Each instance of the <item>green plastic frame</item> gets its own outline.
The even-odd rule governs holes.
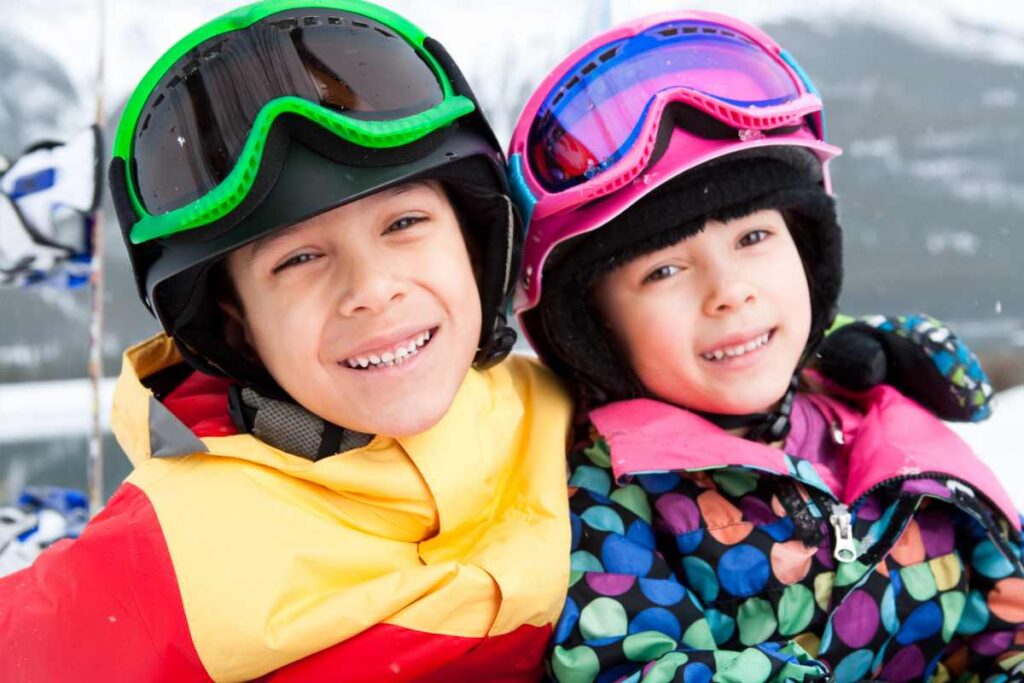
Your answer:
[[[227,215],[238,206],[251,190],[261,161],[270,129],[276,119],[283,114],[295,114],[307,118],[346,140],[370,148],[392,148],[410,143],[474,111],[476,106],[469,98],[456,94],[449,78],[435,58],[423,46],[426,34],[401,16],[382,7],[360,0],[271,0],[239,8],[208,23],[184,37],[168,50],[146,74],[127,102],[114,142],[113,156],[124,160],[127,174],[126,184],[131,202],[139,219],[130,232],[131,243],[138,244],[206,225]],[[196,46],[217,35],[245,28],[273,14],[298,8],[329,9],[359,14],[390,27],[410,43],[435,72],[444,96],[442,102],[429,110],[399,120],[383,121],[357,120],[299,97],[282,97],[268,102],[259,112],[236,164],[226,178],[206,195],[184,206],[166,213],[153,215],[144,208],[130,172],[133,137],[150,94],[169,69]]]

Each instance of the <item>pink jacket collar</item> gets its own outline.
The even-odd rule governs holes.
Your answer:
[[[1006,516],[1016,529],[1020,531],[1020,519],[1009,497],[992,472],[960,438],[929,412],[891,387],[880,386],[855,397],[862,414],[837,400],[815,396],[817,404],[823,399],[839,421],[847,443],[848,473],[843,502],[849,504],[883,481],[897,477],[927,473],[937,474],[964,481],[987,496]],[[617,479],[626,475],[673,470],[697,470],[731,465],[758,468],[784,475],[792,475],[787,456],[782,450],[735,437],[695,414],[672,405],[647,398],[609,404],[591,412],[589,418],[610,446],[613,471]]]

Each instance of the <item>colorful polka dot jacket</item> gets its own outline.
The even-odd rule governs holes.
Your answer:
[[[686,410],[648,399],[614,403],[590,412],[581,424],[569,457],[572,544],[570,589],[550,653],[550,671],[557,681],[695,682],[700,681],[990,681],[1024,680],[1024,566],[1021,559],[1021,520],[998,480],[965,444],[928,411],[890,387],[879,386],[864,393],[813,397],[827,416],[843,464],[840,482],[832,466],[731,436]],[[964,377],[965,367],[944,364],[944,375]],[[980,367],[966,370],[977,378]]]

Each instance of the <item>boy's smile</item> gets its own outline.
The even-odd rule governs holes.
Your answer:
[[[226,262],[241,303],[241,310],[226,309],[275,380],[299,403],[325,420],[359,432],[399,436],[421,432],[436,423],[447,411],[473,360],[480,336],[481,318],[480,299],[470,258],[456,215],[439,182],[416,182],[385,190],[299,223],[231,253]]]
[[[726,223],[708,222],[700,232],[675,244],[630,261],[600,279],[594,290],[596,304],[626,360],[647,390],[666,401],[706,413],[743,414],[768,410],[783,396],[806,346],[811,320],[810,292],[800,256],[780,211],[766,209]]]
[[[390,335],[401,340],[396,343],[390,340],[380,344],[372,343],[366,345],[368,350],[359,351],[354,353],[343,362],[353,369],[383,369],[388,367],[403,366],[417,356],[422,348],[431,341],[436,333],[436,328],[424,330],[412,335],[402,334]]]

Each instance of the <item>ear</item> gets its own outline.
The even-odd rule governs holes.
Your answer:
[[[217,305],[223,314],[223,330],[226,342],[231,347],[251,358],[257,358],[259,354],[256,353],[249,324],[240,303],[221,296],[217,300]]]

